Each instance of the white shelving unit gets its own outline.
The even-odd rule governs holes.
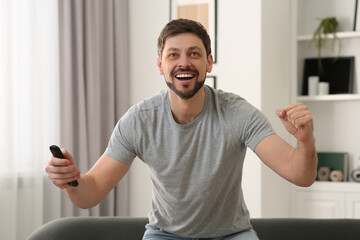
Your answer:
[[[360,101],[360,94],[335,94],[333,95],[328,95],[310,96],[297,96],[297,101],[302,102],[322,101]]]
[[[324,4],[324,0],[292,0],[292,10],[291,17],[292,21],[291,60],[291,98],[293,102],[302,102],[308,106],[313,115],[315,128],[316,146],[318,151],[349,152],[349,172],[360,165],[360,32],[355,32],[348,30],[336,33],[340,44],[340,52],[339,56],[355,56],[355,69],[353,89],[353,93],[349,94],[341,94],[314,96],[301,96],[302,85],[303,63],[305,58],[312,58],[317,57],[317,51],[312,41],[312,33],[315,29],[307,29],[307,27],[312,26],[309,22],[312,16],[305,15],[309,13],[316,15],[317,11],[323,15],[318,17],[324,17],[324,11],[319,5]],[[292,208],[291,215],[294,217],[307,217],[311,218],[334,217],[360,218],[360,183],[346,182],[337,183],[331,182],[316,182],[312,187],[308,188],[293,187],[292,192]],[[351,8],[348,4],[352,1],[340,0],[329,0],[325,3],[332,4],[338,6],[332,8],[331,16],[337,16],[337,10],[342,17],[337,17],[339,21],[344,18],[344,14],[348,10],[340,8]],[[336,51],[334,52],[331,46],[334,37],[331,34],[327,36],[328,41],[325,47],[322,51],[322,57],[332,57],[336,56]],[[293,141],[293,145],[297,144]]]
[[[360,73],[356,70],[360,69],[360,32],[338,32],[337,35],[337,40],[339,45],[338,50],[334,50],[331,44],[334,39],[332,34],[327,36],[328,40],[326,45],[324,49],[322,49],[322,57],[351,56],[355,56],[355,69],[353,89],[353,93],[349,94],[330,95],[330,96],[326,98],[339,100],[343,99],[348,100],[358,100],[360,93]],[[297,74],[293,76],[293,85],[296,86],[296,91],[295,96],[296,96],[303,100],[306,100],[305,96],[301,96],[300,94],[302,87],[302,77],[303,63],[305,58],[317,58],[317,50],[313,43],[312,35],[305,35],[297,36],[297,35],[293,37],[296,39],[293,48],[293,53],[294,59],[296,59],[293,73]],[[323,100],[323,96],[319,97],[312,100]],[[349,96],[353,94],[353,97]]]
[[[337,33],[337,37],[340,39],[353,38],[360,38],[360,32],[356,32],[352,31],[353,32],[341,32]],[[297,42],[306,41],[311,41],[313,40],[313,36],[311,35],[301,35],[297,36]],[[331,34],[330,34],[326,36],[328,39],[332,39],[335,37]]]

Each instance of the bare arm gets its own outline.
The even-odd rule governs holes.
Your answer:
[[[87,173],[80,176],[80,172],[75,165],[71,154],[62,149],[62,151],[66,159],[51,158],[47,167],[46,166],[46,171],[50,180],[58,187],[64,189],[71,201],[80,208],[89,208],[98,204],[124,176],[130,168],[131,165],[120,162],[105,155],[102,155],[94,165]],[[70,187],[67,183],[74,180],[78,180],[80,186],[74,187]]]
[[[310,186],[314,181],[316,177],[317,157],[315,145],[315,139],[313,135],[313,120],[311,114],[306,106],[300,103],[288,105],[285,109],[277,110],[277,114],[287,130],[297,139],[297,146],[295,149],[277,135],[271,135],[267,137],[259,143],[255,150],[255,152],[264,163],[285,179],[299,186]]]

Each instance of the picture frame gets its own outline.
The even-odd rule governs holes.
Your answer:
[[[216,76],[206,76],[205,84],[215,89],[216,89],[217,85],[217,80]]]
[[[360,4],[359,0],[356,0],[355,5],[354,23],[354,25],[353,30],[356,31],[360,31]]]
[[[211,43],[211,50],[213,57],[214,63],[218,62],[217,61],[217,0],[170,0],[170,21],[174,19],[183,18],[192,20],[200,22],[204,26],[208,33],[210,37]]]

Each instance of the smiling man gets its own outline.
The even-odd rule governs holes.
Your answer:
[[[211,72],[213,62],[212,55],[208,55],[201,39],[194,33],[184,33],[178,36],[171,36],[167,38],[164,48],[158,58],[158,66],[160,74],[164,75],[168,86],[175,94],[184,99],[190,99],[203,87],[207,72]]]
[[[316,176],[317,157],[313,132],[313,119],[307,107],[300,103],[290,105],[275,112],[286,128],[297,140],[297,147],[293,148],[276,134],[263,114],[244,99],[232,93],[216,90],[204,85],[206,74],[212,70],[213,64],[209,36],[201,24],[190,20],[179,19],[172,21],[165,26],[158,39],[158,55],[157,66],[160,74],[164,76],[168,89],[132,107],[119,121],[115,128],[105,152],[86,174],[80,174],[71,155],[63,149],[66,159],[51,158],[46,169],[48,176],[56,186],[65,190],[71,201],[79,207],[88,208],[98,204],[126,173],[135,157],[139,157],[148,167],[153,186],[152,209],[143,239],[209,239],[226,240],[258,239],[255,231],[250,224],[250,216],[246,206],[241,188],[243,165],[247,147],[255,152],[264,163],[285,179],[297,185],[308,186],[312,184]],[[79,181],[79,187],[73,187],[67,184],[75,179]]]
[[[179,123],[184,124],[193,121],[202,110],[205,99],[204,83],[206,78],[206,73],[211,72],[213,64],[213,59],[211,54],[209,54],[202,41],[197,35],[191,32],[186,32],[181,34],[171,35],[167,37],[165,43],[161,42],[163,38],[159,38],[158,48],[159,50],[159,54],[157,63],[160,74],[164,76],[166,83],[169,88],[169,94],[171,107],[175,120]],[[162,32],[165,36],[165,31]],[[175,29],[171,31],[177,31]]]

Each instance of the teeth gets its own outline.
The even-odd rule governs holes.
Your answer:
[[[191,74],[190,74],[180,74],[175,77],[180,78],[191,78],[195,76]]]

